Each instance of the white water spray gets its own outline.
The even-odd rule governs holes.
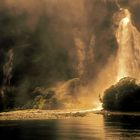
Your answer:
[[[132,77],[137,79],[138,80],[139,80],[140,72],[139,73],[140,67],[140,34],[138,30],[136,28],[132,23],[130,11],[129,13],[128,9],[121,9],[121,15],[123,12],[123,17],[119,23],[119,26],[116,33],[116,36],[119,48],[118,49],[118,54],[117,58],[118,68],[117,81],[124,77]]]

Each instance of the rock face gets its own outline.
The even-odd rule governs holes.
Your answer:
[[[138,84],[136,84],[136,80],[132,78],[128,77],[124,77],[126,78],[122,78],[119,82],[114,85],[113,85],[104,92],[103,103],[103,107],[105,110],[116,111],[132,111],[130,112],[136,111],[140,111],[140,85]]]

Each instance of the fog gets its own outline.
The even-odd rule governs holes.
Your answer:
[[[118,5],[129,9],[132,15],[132,21],[139,31],[140,27],[140,20],[138,14],[139,14],[140,0],[72,0],[42,0],[38,1],[30,0],[27,1],[23,0],[4,0],[0,2],[0,61],[1,59],[0,68],[0,75],[1,91],[5,90],[5,87],[17,93],[15,99],[17,104],[21,103],[23,106],[26,101],[30,100],[31,96],[38,96],[36,95],[32,95],[35,91],[47,93],[50,88],[56,94],[55,98],[60,100],[60,102],[68,102],[68,105],[63,105],[66,107],[74,107],[76,103],[81,107],[91,107],[99,101],[98,96],[103,93],[104,89],[115,82],[116,68],[116,58],[118,47],[115,32],[118,27],[117,23],[114,18],[114,15],[119,9]],[[10,50],[12,50],[13,54],[12,58],[8,55]],[[7,72],[5,75],[5,66],[7,66]],[[6,78],[10,82],[4,82]]]

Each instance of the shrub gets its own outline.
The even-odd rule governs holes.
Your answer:
[[[140,87],[137,83],[136,85],[136,80],[134,78],[126,77],[122,79],[117,83],[118,84],[113,85],[104,92],[103,103],[103,107],[105,110],[118,111],[140,111]]]

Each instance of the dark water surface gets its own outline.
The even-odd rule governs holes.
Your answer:
[[[0,121],[0,139],[3,140],[101,140],[140,140],[140,116],[132,116],[116,115],[112,116],[94,115],[92,117],[74,118],[67,119],[49,120],[38,120],[16,121]]]

